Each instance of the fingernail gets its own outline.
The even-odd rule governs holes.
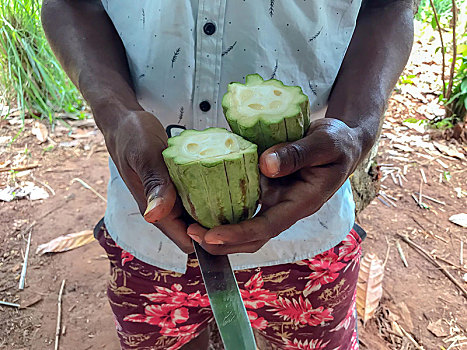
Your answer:
[[[145,211],[144,216],[145,217],[153,210],[162,203],[163,199],[163,198],[154,196],[149,198],[147,207]]]
[[[224,244],[224,242],[220,240],[216,239],[208,240],[205,239],[206,243],[209,244],[217,245]]]
[[[190,234],[188,234],[192,239],[198,243],[201,243],[201,238],[198,236]]]
[[[278,174],[280,169],[280,161],[278,156],[276,152],[273,152],[266,155],[265,160],[267,169],[270,175],[273,176]]]

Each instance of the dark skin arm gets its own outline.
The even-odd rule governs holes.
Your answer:
[[[291,226],[297,221],[316,212],[342,185],[369,151],[377,138],[379,124],[383,114],[387,100],[408,59],[413,42],[413,21],[412,0],[367,0],[360,13],[356,29],[330,96],[326,118],[312,122],[307,135],[299,141],[274,146],[263,153],[260,158],[262,197],[262,212],[254,218],[234,225],[226,225],[207,230],[197,224],[191,225],[188,229],[188,234],[208,251],[214,254],[225,254],[257,251],[270,239],[276,236]]]
[[[89,103],[97,124],[104,136],[108,150],[122,177],[138,204],[140,210],[147,221],[156,225],[185,252],[193,252],[191,240],[186,234],[187,224],[181,219],[183,209],[177,198],[176,191],[170,179],[161,154],[162,150],[167,146],[167,137],[164,128],[155,116],[147,112],[139,105],[133,88],[123,44],[99,0],[45,0],[42,9],[42,22],[47,38],[64,69]]]

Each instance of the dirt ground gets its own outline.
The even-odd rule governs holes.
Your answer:
[[[74,179],[82,179],[105,197],[108,177],[107,157],[102,138],[92,122],[70,122],[71,129],[59,124],[52,132],[49,127],[48,139],[42,143],[30,132],[35,121],[28,119],[25,129],[12,144],[7,144],[20,132],[18,117],[0,120],[0,170],[17,165],[38,164],[37,168],[15,172],[0,172],[0,189],[14,182],[31,181],[49,192],[50,198],[34,201],[26,199],[0,202],[0,300],[22,304],[22,309],[1,306],[0,349],[53,349],[57,316],[57,298],[62,280],[66,280],[63,298],[63,330],[60,341],[60,349],[119,349],[110,309],[105,294],[109,265],[97,241],[65,253],[38,256],[35,252],[37,246],[63,234],[91,229],[105,213],[105,202]],[[363,244],[364,254],[375,253],[382,260],[386,259],[383,297],[375,317],[360,327],[361,349],[415,349],[414,341],[427,350],[452,349],[467,349],[467,300],[446,276],[408,245],[398,239],[397,234],[407,235],[431,254],[451,262],[439,261],[466,289],[463,277],[467,270],[465,252],[464,266],[460,266],[460,241],[467,241],[466,229],[452,223],[448,220],[451,215],[466,212],[467,196],[466,145],[442,139],[442,132],[428,133],[419,131],[402,122],[409,117],[424,119],[436,96],[422,91],[423,79],[399,88],[391,99],[381,141],[379,162],[384,195],[376,198],[357,220],[369,235]],[[33,224],[25,291],[19,291],[18,286],[29,227]],[[443,203],[437,203],[424,198],[427,209],[420,208],[411,195],[420,190],[422,168],[428,183],[422,183],[422,193]],[[406,69],[406,74],[415,73],[419,79],[431,64],[419,61]],[[397,248],[398,240],[409,266],[404,266]],[[401,326],[408,333],[402,335],[393,322]],[[445,148],[437,149],[434,144],[448,146],[451,153]],[[424,50],[419,46],[412,57]]]

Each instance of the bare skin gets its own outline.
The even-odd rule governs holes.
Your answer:
[[[208,251],[214,254],[254,252],[297,221],[317,211],[340,187],[371,148],[377,138],[378,126],[387,100],[408,58],[413,38],[412,0],[367,0],[360,13],[355,32],[329,99],[326,118],[313,123],[305,138],[293,143],[277,145],[265,151],[260,158],[263,209],[260,214],[254,218],[235,225],[226,225],[207,230],[196,224],[190,226],[182,219],[184,212],[161,156],[167,140],[164,128],[155,116],[145,111],[138,103],[131,81],[123,44],[99,0],[47,0],[43,2],[42,21],[47,38],[64,69],[81,92],[91,107],[97,124],[104,136],[108,150],[126,184],[136,201],[144,218],[158,227],[186,253],[193,252],[191,238],[199,242]],[[204,333],[182,349],[207,349],[208,332]]]

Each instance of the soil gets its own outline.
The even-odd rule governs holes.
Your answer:
[[[97,241],[64,253],[41,255],[34,254],[37,246],[63,234],[92,229],[105,212],[105,202],[73,179],[80,178],[105,197],[108,176],[107,157],[102,137],[91,122],[70,122],[71,129],[59,124],[53,131],[49,129],[49,139],[42,143],[30,132],[35,120],[27,119],[25,128],[11,145],[6,144],[21,131],[18,117],[0,120],[0,167],[39,163],[37,168],[21,172],[0,172],[0,189],[15,182],[30,181],[44,188],[48,185],[55,193],[46,199],[34,201],[23,199],[0,203],[0,300],[22,304],[22,309],[0,306],[3,321],[0,325],[0,349],[53,349],[57,317],[57,298],[62,280],[66,280],[63,298],[63,327],[60,343],[60,349],[119,349],[111,312],[105,294],[109,265]],[[402,88],[395,91],[390,103],[380,147],[379,164],[392,164],[380,167],[384,193],[396,199],[392,206],[386,198],[379,196],[359,215],[358,222],[369,234],[363,244],[364,254],[374,253],[382,260],[386,259],[383,297],[374,317],[364,324],[360,321],[359,330],[362,349],[415,349],[415,345],[397,329],[396,321],[423,349],[467,349],[467,300],[446,276],[405,243],[399,240],[409,266],[405,268],[396,246],[397,234],[406,235],[433,255],[446,259],[458,267],[439,261],[464,287],[463,276],[467,272],[464,253],[464,266],[460,267],[460,241],[467,242],[466,229],[451,223],[448,217],[466,211],[466,195],[455,188],[467,189],[466,161],[423,146],[420,139],[432,145],[434,140],[466,154],[466,146],[451,140],[444,140],[442,132],[420,133],[402,122],[409,117],[426,118],[419,110],[437,97],[421,91],[424,102]],[[34,221],[25,290],[19,292],[18,284],[29,227]],[[420,169],[424,170],[427,182],[422,184],[422,193],[446,204],[441,204],[425,199],[428,209],[420,208],[411,195],[419,190],[422,177]],[[393,181],[389,171],[398,171],[397,167],[405,177],[402,187]],[[413,63],[405,73],[416,70],[421,67]]]

